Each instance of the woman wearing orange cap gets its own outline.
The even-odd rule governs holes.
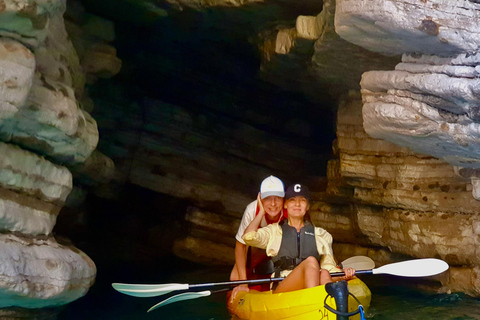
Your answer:
[[[259,213],[245,231],[243,239],[247,245],[266,249],[267,256],[271,256],[275,266],[275,276],[286,277],[275,289],[274,293],[284,292],[303,289],[325,284],[333,281],[329,273],[341,271],[336,265],[332,248],[333,237],[325,230],[314,226],[308,214],[309,204],[309,192],[306,186],[299,184],[295,184],[288,187],[285,193],[284,207],[288,212],[287,220],[258,229],[264,211],[261,207]],[[340,279],[350,279],[355,273],[355,269],[346,267],[343,271],[347,274]]]

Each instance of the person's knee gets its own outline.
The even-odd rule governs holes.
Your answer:
[[[309,268],[313,268],[318,269],[320,268],[318,261],[315,257],[311,256],[310,256],[304,260],[304,262]]]
[[[307,258],[306,259],[309,263],[313,263],[318,265],[318,261],[314,256],[310,256]]]

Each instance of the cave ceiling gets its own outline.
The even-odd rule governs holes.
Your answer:
[[[334,5],[321,2],[257,1],[158,1],[108,0],[102,1],[82,0],[80,10],[113,22],[115,27],[115,39],[111,42],[122,62],[121,73],[87,86],[87,91],[94,101],[92,115],[97,122],[100,134],[98,149],[114,161],[117,172],[123,172],[119,184],[128,181],[153,190],[182,198],[203,198],[198,192],[174,192],[170,183],[156,177],[174,175],[173,181],[180,181],[193,190],[197,180],[252,195],[263,177],[273,172],[288,182],[326,176],[327,162],[332,156],[332,144],[336,137],[335,122],[338,99],[352,89],[358,91],[361,74],[366,71],[393,67],[400,57],[385,57],[348,43],[334,33]],[[315,36],[298,34],[298,17],[317,20],[322,27]],[[180,109],[190,114],[196,130],[181,122],[175,123]],[[151,166],[147,173],[131,174],[146,166]],[[111,127],[112,121],[117,121],[116,128]],[[125,158],[124,153],[136,154]],[[209,171],[208,176],[199,170]],[[115,112],[117,120],[111,120]]]
[[[326,80],[311,73],[306,66],[310,61],[314,50],[312,41],[304,55],[279,57],[261,70],[262,62],[260,48],[267,37],[281,29],[295,27],[295,19],[300,15],[316,15],[322,11],[323,2],[292,2],[282,1],[272,2],[246,1],[241,3],[194,1],[99,1],[83,0],[82,4],[87,11],[113,21],[115,25],[116,39],[114,44],[123,63],[122,72],[107,82],[116,82],[128,87],[128,95],[132,100],[147,96],[191,109],[211,110],[283,136],[287,139],[291,138],[290,131],[280,128],[279,123],[299,124],[294,130],[295,138],[302,137],[301,141],[293,139],[304,146],[320,149],[322,153],[329,153],[334,137],[334,113],[338,94],[358,84],[360,73],[350,76],[348,66],[342,70],[333,65],[325,76]],[[98,85],[91,92],[103,89]]]

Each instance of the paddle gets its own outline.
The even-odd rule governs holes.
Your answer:
[[[187,292],[173,296],[164,300],[148,309],[147,312],[153,311],[154,310],[162,306],[164,306],[172,303],[181,301],[185,300],[189,300],[203,297],[210,296],[213,292],[208,290],[207,291],[195,292]]]
[[[150,297],[163,295],[173,291],[197,289],[207,288],[217,286],[235,286],[243,284],[247,284],[251,285],[282,281],[285,278],[265,278],[267,279],[243,280],[213,283],[195,284],[180,284],[176,283],[164,284],[134,284],[114,283],[112,284],[113,288],[121,293],[137,297]],[[341,263],[343,268],[350,267],[357,269],[371,269],[375,266],[373,260],[364,256],[356,256],[345,260]]]
[[[407,277],[424,277],[436,275],[446,271],[449,267],[447,263],[438,259],[427,258],[425,259],[421,259],[411,260],[385,265],[376,269],[366,270],[356,270],[356,274],[386,274]],[[193,292],[176,295],[169,298],[151,307],[147,312],[152,311],[160,307],[176,302],[190,299],[194,299],[210,295],[216,292],[206,291],[200,292]],[[339,272],[335,273],[331,273],[331,276],[342,276],[346,274],[343,272]],[[348,259],[341,263],[345,263]]]
[[[362,274],[385,274],[406,277],[424,277],[436,275],[441,273],[447,270],[449,266],[446,262],[438,259],[430,258],[426,258],[424,259],[419,259],[411,260],[389,264],[383,266],[375,269],[369,270],[360,270],[356,271],[355,275]],[[337,273],[331,273],[332,276],[341,276],[345,274],[342,271]]]
[[[154,310],[158,308],[172,303],[181,301],[185,300],[189,300],[203,297],[210,296],[211,294],[228,291],[232,289],[229,288],[215,291],[206,290],[208,291],[194,292],[187,292],[170,297],[158,303],[147,310],[147,312],[153,311]]]

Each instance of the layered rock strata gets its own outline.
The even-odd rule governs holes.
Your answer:
[[[479,1],[463,0],[441,1],[443,0],[423,1],[399,0],[336,0],[335,30],[343,39],[369,50],[386,54],[401,54],[411,52],[447,56],[453,56],[465,52],[475,52],[478,48],[480,34],[478,29],[479,9]]]
[[[366,72],[362,77],[361,85],[365,104],[364,109],[365,131],[371,135],[437,158],[459,167],[458,171],[463,171],[463,177],[472,177],[473,197],[480,199],[477,185],[478,153],[478,122],[477,107],[479,95],[478,67],[479,59],[477,52],[480,45],[480,37],[477,28],[480,21],[480,5],[473,1],[431,1],[424,3],[417,3],[409,1],[358,1],[337,0],[337,12],[335,22],[336,31],[342,38],[370,50],[387,54],[403,54],[402,60],[393,71]]]
[[[280,25],[273,31],[267,31],[259,35],[262,40],[259,46],[263,58],[261,68],[263,77],[289,91],[298,90],[320,105],[326,103],[326,94],[334,101],[349,89],[358,89],[360,78],[363,72],[371,70],[381,70],[387,68],[392,68],[400,61],[400,55],[386,56],[370,51],[346,41],[335,32],[336,3],[332,0],[323,1],[323,8],[319,14],[315,16],[302,15],[297,17],[294,26]],[[324,109],[328,106],[320,106]]]
[[[389,146],[383,142],[361,142],[351,134],[345,134],[339,117],[338,141],[339,159],[331,164],[332,182],[330,190],[352,198],[359,202],[353,212],[358,222],[356,231],[372,244],[387,247],[392,251],[419,257],[438,256],[452,264],[449,280],[442,281],[449,288],[479,295],[478,270],[478,181],[478,66],[480,3],[462,0],[417,2],[400,0],[392,1],[336,0],[335,30],[341,38],[368,50],[386,55],[402,55],[402,60],[392,71],[370,71],[362,74],[361,87],[363,102],[363,127],[368,136],[393,143],[399,147]],[[358,138],[366,138],[358,120],[357,125]],[[382,147],[375,152],[375,146]]]
[[[85,76],[76,52],[68,38],[63,18],[66,7],[66,0],[44,1],[5,1],[0,4],[0,84],[0,174],[0,277],[1,315],[7,317],[17,317],[32,313],[26,310],[63,305],[79,298],[86,293],[95,280],[96,268],[92,260],[82,252],[65,241],[59,242],[51,235],[58,215],[73,187],[72,173],[66,166],[75,167],[77,176],[90,177],[88,181],[106,182],[112,174],[113,163],[102,154],[93,152],[98,142],[98,132],[95,120],[77,102],[84,99]]]
[[[241,218],[232,216],[210,212],[193,207],[190,207],[186,214],[185,218],[192,227],[188,237],[174,241],[173,252],[178,256],[190,260],[194,257],[195,261],[206,264],[213,264],[233,266],[235,262],[234,254],[232,254],[232,249],[235,245],[235,238]]]
[[[5,55],[3,60],[11,67],[3,75],[2,83],[18,92],[11,104],[8,100],[8,109],[3,112],[0,121],[0,138],[4,141],[14,143],[55,159],[60,162],[72,164],[82,162],[90,155],[98,142],[98,132],[95,120],[90,115],[79,108],[76,102],[74,89],[67,84],[74,78],[69,75],[66,64],[58,71],[62,76],[62,82],[50,77],[48,72],[42,73],[46,68],[41,65],[36,64],[34,53],[19,43],[13,44],[11,40],[1,40]],[[11,79],[15,77],[17,66],[18,66],[21,83]],[[22,61],[16,62],[18,56],[27,57]],[[59,55],[59,59],[68,59],[63,55]],[[63,81],[64,77],[68,81]]]
[[[116,169],[115,176],[109,186],[111,194],[115,195],[115,185],[119,189],[127,182],[160,193],[169,195],[190,202],[192,209],[186,213],[185,220],[188,225],[173,246],[174,253],[183,258],[201,263],[233,265],[235,240],[235,234],[246,206],[255,199],[261,180],[273,173],[291,180],[291,168],[299,168],[294,174],[305,175],[307,155],[307,150],[264,130],[240,120],[229,117],[211,110],[194,110],[156,100],[146,99],[139,104],[133,104],[118,109],[119,104],[125,103],[118,95],[107,101],[96,98],[98,109],[95,116],[103,130],[104,134],[100,144],[105,152],[114,160]]]
[[[70,245],[59,244],[51,234],[58,214],[72,188],[72,175],[66,167],[57,165],[33,153],[10,144],[0,143],[2,158],[0,162],[0,229],[2,233],[0,241],[0,294],[2,298],[0,308],[12,307],[33,308],[49,307],[68,303],[84,295],[95,280],[96,269],[92,260],[82,252]],[[20,310],[14,314],[23,314]]]
[[[374,247],[387,249],[379,260],[385,262],[395,260],[394,254],[415,257],[438,257],[449,263],[451,267],[451,272],[442,278],[443,290],[454,290],[466,292],[472,295],[480,295],[479,284],[475,276],[479,267],[478,251],[480,247],[478,242],[480,219],[478,214],[479,204],[471,195],[472,186],[469,180],[459,177],[451,165],[433,157],[415,153],[408,149],[366,135],[362,125],[362,102],[359,95],[352,93],[339,107],[337,126],[338,141],[336,147],[338,158],[330,162],[328,195],[338,197],[343,204],[334,204],[331,200],[316,203],[312,208],[314,219],[332,233],[337,241],[348,243],[356,243],[367,247]],[[340,246],[337,253],[341,254],[344,249]],[[366,250],[358,248],[356,252]],[[351,248],[346,251],[352,253]]]

